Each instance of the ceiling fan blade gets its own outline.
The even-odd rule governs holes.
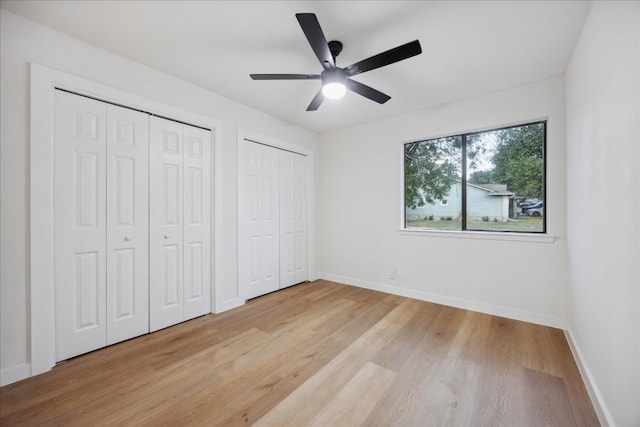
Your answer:
[[[313,50],[324,69],[328,69],[335,68],[335,63],[326,39],[315,14],[311,13],[298,13],[296,17],[305,35]]]
[[[317,94],[316,94],[307,108],[306,111],[316,111],[320,106],[324,99],[324,96],[322,92],[322,89],[320,89]]]
[[[250,74],[250,77],[254,80],[282,80],[315,79],[320,79],[322,76],[315,74]]]
[[[361,83],[351,79],[347,79],[347,86],[350,90],[376,102],[382,104],[388,101],[391,97],[379,91]]]
[[[371,57],[353,64],[345,68],[347,76],[352,76],[391,64],[420,54],[422,51],[419,41],[415,40]]]

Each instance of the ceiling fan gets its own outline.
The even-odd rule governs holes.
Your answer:
[[[253,80],[321,80],[322,86],[309,105],[306,111],[314,111],[318,109],[325,98],[336,99],[341,98],[348,89],[365,97],[381,104],[387,102],[391,97],[377,90],[350,78],[358,74],[388,65],[411,57],[420,54],[422,50],[418,39],[378,54],[343,68],[336,66],[336,58],[342,50],[343,46],[339,41],[327,41],[315,14],[311,13],[298,13],[296,17],[306,37],[324,70],[319,74],[249,74]]]

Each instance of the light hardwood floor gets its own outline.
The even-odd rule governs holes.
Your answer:
[[[47,373],[0,388],[0,425],[5,426],[56,425],[72,426],[171,425],[350,426],[595,426],[599,424],[562,331],[555,329],[324,281],[315,281],[264,296],[230,312],[203,317],[67,361]]]

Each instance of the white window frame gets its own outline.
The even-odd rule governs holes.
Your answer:
[[[547,121],[547,139],[548,137],[548,116],[534,119],[527,119],[511,123],[461,131],[411,140],[400,141],[398,147],[400,167],[400,175],[399,226],[396,231],[398,235],[422,238],[448,238],[482,240],[513,241],[544,243],[552,243],[556,240],[556,236],[550,233],[551,217],[547,216],[547,228],[546,233],[520,233],[466,230],[440,230],[413,228],[405,228],[405,171],[404,167],[405,157],[405,144],[447,137],[454,135],[470,134],[489,131],[543,121]],[[551,189],[547,182],[545,186],[548,200]],[[549,152],[545,152],[546,157]],[[545,214],[549,213],[545,209]]]

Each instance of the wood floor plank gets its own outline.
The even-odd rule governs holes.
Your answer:
[[[492,317],[485,353],[485,359],[480,386],[484,393],[478,399],[483,403],[474,408],[474,418],[478,421],[478,425],[487,426],[503,426],[526,425],[526,421],[519,405],[518,390],[521,370],[519,363],[520,359],[516,329],[517,321],[502,318]]]
[[[274,371],[272,377],[257,377],[254,384],[248,390],[238,395],[236,399],[230,402],[226,410],[215,414],[212,418],[212,424],[225,425],[233,425],[252,424],[279,403],[283,395],[289,395],[303,383],[331,360],[341,350],[331,337],[325,337],[313,344],[304,351],[293,352],[287,363],[282,363],[279,368]]]
[[[568,395],[564,382],[562,378],[542,372],[523,367],[521,370],[521,382],[522,386],[519,388],[520,400],[520,406],[524,414],[523,419],[531,421],[536,425],[547,426],[572,427],[577,426]]]
[[[0,388],[0,426],[63,425],[67,426],[162,425],[198,426],[236,425],[435,426],[445,425],[466,426],[598,426],[598,420],[562,330],[554,329],[326,281],[313,281],[258,298],[236,309],[217,315],[206,316],[66,361],[49,372]]]
[[[553,347],[553,335],[555,332],[554,328],[542,328],[537,325],[524,322],[519,322],[515,324],[520,342],[519,349],[522,366],[536,371],[545,373],[556,376],[560,376],[563,369],[563,362],[556,351]]]
[[[434,386],[429,387],[430,391],[426,400],[430,409],[424,416],[427,424],[440,425],[473,426],[477,422],[465,408],[473,407],[478,400],[480,395],[484,392],[480,386],[480,381],[483,370],[483,357],[492,316],[466,311],[450,348],[441,365]]]
[[[554,349],[557,358],[561,366],[561,376],[564,381],[577,425],[582,426],[598,426],[599,424],[595,410],[589,397],[588,393],[570,349],[563,331],[556,329],[549,329],[549,336],[550,348]]]
[[[366,362],[382,348],[405,323],[411,319],[413,312],[407,311],[405,306],[401,304],[374,325],[317,373],[257,422],[256,425],[305,425],[311,421],[321,408],[329,402],[333,397],[355,374],[361,367]]]
[[[38,381],[24,381],[5,387],[9,390],[14,390],[17,395],[28,396],[28,403],[32,412],[37,413],[34,407],[51,398],[51,390],[55,389],[59,395],[65,397],[77,394],[83,394],[86,389],[94,390],[127,378],[130,374],[117,369],[125,363],[130,370],[140,374],[151,370],[155,360],[162,359],[165,351],[170,351],[181,344],[173,340],[174,336],[182,335],[186,336],[195,330],[200,330],[202,319],[196,319],[191,322],[141,337],[106,348],[100,351],[93,352],[59,365],[45,375],[38,376]],[[10,410],[10,405],[16,401],[5,399],[0,402],[0,411]],[[77,380],[82,377],[82,381]]]
[[[398,372],[413,352],[415,348],[423,337],[426,329],[432,324],[441,309],[438,305],[415,300],[408,302],[406,306],[414,305],[416,311],[413,317],[400,328],[397,333],[386,346],[383,347],[372,359],[373,362],[379,365]]]
[[[93,398],[72,394],[66,395],[64,399],[57,399],[44,408],[51,412],[61,412],[58,416],[48,418],[53,424],[64,425],[75,423],[82,425],[96,425],[106,418],[117,424],[134,416],[139,420],[144,420],[147,413],[154,413],[157,409],[173,403],[177,397],[182,399],[213,383],[219,382],[220,375],[231,370],[239,352],[247,352],[270,339],[268,335],[254,329],[234,337],[227,343],[197,353],[161,370],[152,370],[143,375],[137,374],[134,381],[119,379],[89,391]],[[183,381],[186,372],[198,372],[198,382]],[[118,413],[112,414],[113,406],[119,407]],[[84,404],[80,406],[76,405],[78,400],[85,400]],[[149,389],[154,389],[154,395],[149,395]],[[61,404],[64,410],[58,409]]]
[[[195,424],[205,424],[218,420],[232,419],[233,423],[238,421],[238,413],[242,412],[242,419],[249,420],[255,417],[255,408],[243,408],[247,400],[243,392],[254,390],[253,399],[263,399],[262,390],[268,389],[281,391],[287,387],[288,372],[296,366],[296,351],[304,352],[300,363],[308,362],[317,355],[307,351],[323,338],[312,330],[325,319],[332,317],[333,313],[345,309],[344,304],[348,305],[353,303],[346,301],[342,304],[338,303],[329,308],[324,307],[323,312],[310,315],[304,323],[300,318],[297,322],[289,323],[281,328],[280,335],[272,334],[272,340],[256,349],[256,357],[260,358],[261,362],[243,363],[236,375],[229,376],[223,384],[216,384],[209,390],[205,390],[206,405],[202,404],[203,399],[196,399],[168,409],[157,415],[158,421],[172,421],[173,412],[179,414],[188,410],[191,422]],[[242,359],[252,355],[248,353],[241,355]],[[210,395],[217,396],[212,403]],[[323,364],[328,362],[331,358],[327,357]],[[385,308],[384,313],[388,312],[391,308]],[[380,312],[375,319],[384,315]],[[303,381],[300,377],[296,385]]]
[[[430,411],[430,407],[424,403],[430,392],[430,387],[437,375],[465,314],[463,310],[441,306],[438,315],[432,324],[425,330],[422,338],[401,370],[393,383],[382,398],[386,405],[375,408],[364,424],[373,426],[414,425],[424,425],[424,414]]]
[[[317,427],[342,425],[349,426],[361,425],[367,417],[370,412],[379,402],[384,392],[391,383],[397,374],[390,370],[370,362],[366,363],[354,376],[320,411],[316,417],[312,419],[308,425]]]
[[[165,423],[169,425],[179,425],[186,422],[191,425],[206,425],[211,423],[211,418],[217,419],[227,417],[229,411],[234,411],[238,408],[233,404],[246,391],[251,390],[255,384],[266,380],[269,388],[274,388],[273,383],[281,378],[273,379],[273,372],[277,367],[289,354],[292,343],[298,343],[302,346],[310,346],[317,338],[314,334],[284,333],[278,339],[266,343],[237,359],[232,368],[233,372],[225,377],[224,382],[212,384],[204,389],[200,394],[189,399],[184,399],[175,403],[170,407],[166,407],[156,413],[154,417],[148,420],[150,425]],[[189,414],[186,420],[184,414]]]

